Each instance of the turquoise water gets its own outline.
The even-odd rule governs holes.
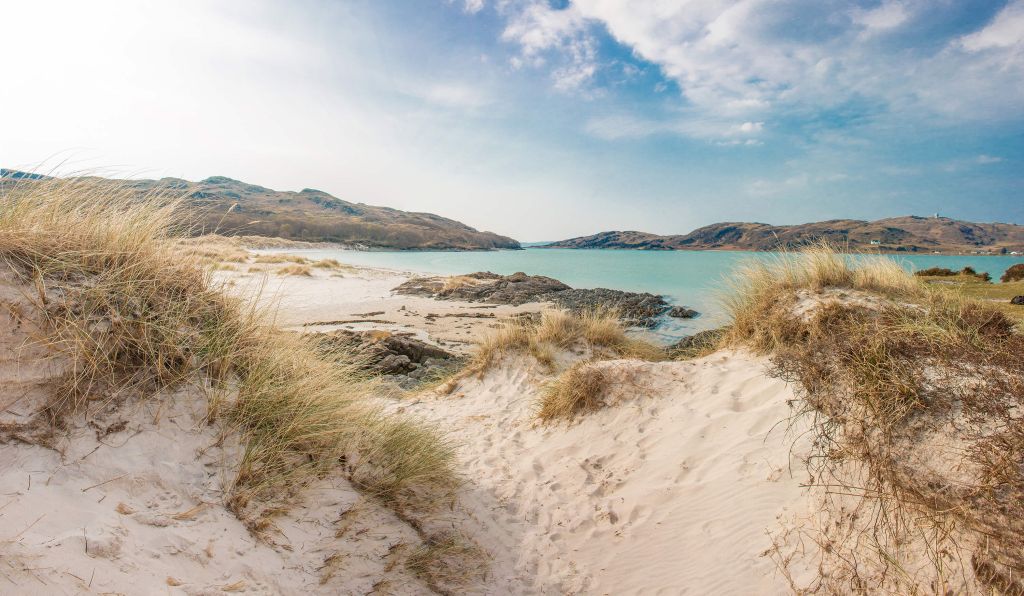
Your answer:
[[[670,302],[686,305],[704,314],[693,321],[667,320],[657,331],[667,339],[721,324],[721,315],[715,297],[724,277],[744,260],[766,258],[770,253],[734,251],[660,251],[535,249],[516,251],[449,252],[359,251],[327,249],[292,251],[313,258],[332,258],[350,264],[436,274],[460,274],[481,271],[509,274],[519,271],[556,278],[574,287],[588,288],[603,287],[631,291],[641,291],[664,295]],[[1022,256],[999,256],[889,255],[909,270],[938,266],[956,269],[971,266],[980,272],[989,272],[995,280],[1012,264],[1024,261]]]

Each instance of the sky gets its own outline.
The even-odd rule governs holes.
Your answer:
[[[193,180],[222,175],[281,190],[316,188],[350,201],[432,212],[525,241],[552,240],[615,229],[679,234],[720,220],[788,224],[839,218],[873,219],[911,214],[1024,224],[1024,0],[403,0],[35,0],[3,2],[0,48],[7,69],[0,82],[0,166],[60,173],[87,171],[121,177],[180,177]]]

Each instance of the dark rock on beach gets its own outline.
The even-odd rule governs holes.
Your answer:
[[[689,319],[694,318],[700,314],[697,311],[683,306],[673,306],[668,312],[669,317]]]
[[[410,280],[395,288],[396,292],[402,294],[427,296],[439,299],[489,302],[497,304],[521,305],[530,302],[551,302],[560,307],[573,312],[582,312],[598,310],[615,310],[626,325],[651,328],[657,325],[656,318],[668,312],[671,307],[661,296],[648,293],[628,292],[603,288],[589,289],[575,289],[555,279],[544,276],[533,276],[520,272],[505,276],[488,272],[479,272],[461,276],[417,278]],[[693,314],[688,316],[696,316],[696,312],[680,307],[676,307]]]
[[[605,310],[616,311],[623,322],[630,326],[652,328],[657,325],[656,318],[666,312],[671,306],[660,296],[648,293],[638,293],[602,288],[594,289],[570,289],[542,296],[542,301],[549,301],[569,311],[578,313]]]
[[[1019,305],[1024,306],[1024,295],[1020,295],[1022,296],[1017,296],[1011,299],[1010,303],[1014,305]]]
[[[366,331],[335,330],[335,331],[311,334],[322,354],[328,357],[354,357],[367,372],[381,375],[395,382],[404,389],[412,389],[424,381],[440,377],[449,372],[456,370],[463,363],[459,357],[441,348],[407,335],[378,330]]]

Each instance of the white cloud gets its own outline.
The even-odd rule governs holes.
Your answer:
[[[605,140],[634,139],[658,135],[675,135],[710,141],[723,146],[757,146],[764,143],[755,137],[764,131],[764,122],[753,122],[731,123],[720,118],[704,118],[691,114],[680,114],[675,117],[662,119],[644,118],[624,113],[590,119],[584,128],[588,134]]]
[[[894,51],[879,40],[892,39],[916,25],[918,15],[935,14],[935,4],[924,0],[886,0],[874,8],[839,10],[818,0],[665,0],[654,3],[623,0],[574,0],[562,9],[552,8],[546,1],[505,2],[499,6],[509,21],[502,38],[520,46],[520,61],[539,66],[543,58],[556,73],[556,86],[562,89],[577,88],[595,79],[602,66],[596,57],[575,50],[587,39],[606,32],[640,58],[659,66],[664,76],[677,83],[688,105],[705,114],[762,117],[778,109],[804,113],[841,107],[852,100],[863,102],[875,117],[915,118],[926,125],[928,115],[941,115],[944,120],[1004,119],[1018,112],[1024,97],[1024,53],[1020,50],[1024,29],[1024,0],[1013,0],[988,25],[972,35],[911,51]],[[570,85],[561,82],[567,73],[578,73]],[[983,58],[973,55],[985,48],[995,53]]]
[[[964,49],[973,52],[996,48],[1012,48],[1016,46],[1021,46],[1024,41],[1024,0],[1014,0],[1009,3],[986,27],[972,34],[965,36],[960,40]]]
[[[464,11],[470,14],[474,14],[478,12],[483,9],[485,4],[484,0],[465,0],[464,5]]]
[[[883,3],[877,7],[869,10],[856,9],[850,14],[854,22],[864,27],[870,32],[875,32],[892,29],[904,23],[908,17],[908,12],[901,1],[891,1]]]
[[[983,164],[981,165],[997,163],[1004,161],[1001,157],[987,155],[985,154],[981,154],[976,157],[974,161],[978,164]]]

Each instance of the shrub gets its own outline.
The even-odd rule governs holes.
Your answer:
[[[916,276],[933,277],[966,276],[975,277],[982,281],[987,282],[991,281],[991,275],[986,272],[979,273],[972,267],[966,266],[958,272],[947,268],[934,267],[917,271],[913,274]]]
[[[1019,281],[1024,280],[1024,263],[1019,263],[1008,268],[1001,277],[1000,281],[1005,283],[1008,282]]]

